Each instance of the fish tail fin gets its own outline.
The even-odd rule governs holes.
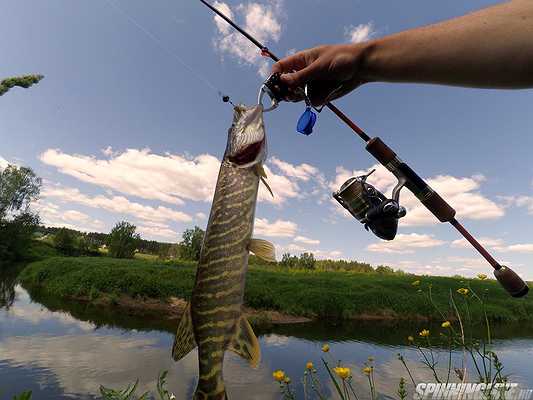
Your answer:
[[[177,328],[176,334],[172,350],[172,356],[174,361],[178,361],[184,357],[197,346],[194,336],[191,314],[190,307],[190,303],[186,303],[188,304],[184,310]]]
[[[235,332],[228,345],[227,349],[232,351],[244,358],[248,360],[253,368],[257,367],[260,361],[261,354],[259,342],[250,324],[244,315],[241,315],[236,325]]]

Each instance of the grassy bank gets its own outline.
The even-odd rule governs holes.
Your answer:
[[[486,310],[490,319],[506,321],[528,320],[533,321],[533,298],[513,299],[494,281],[485,281],[438,277],[423,277],[365,273],[298,271],[257,266],[251,266],[248,274],[245,296],[245,305],[254,309],[273,310],[292,315],[314,318],[361,319],[415,319],[428,318],[441,319],[428,300],[427,287],[431,283],[434,302],[443,310],[448,310],[450,290],[456,295],[459,307],[465,306],[463,297],[455,293],[458,288],[469,286],[479,294],[488,293]],[[195,269],[194,263],[180,262],[165,264],[143,260],[120,260],[103,257],[54,257],[29,264],[21,274],[20,279],[23,285],[31,289],[40,289],[51,295],[66,298],[85,298],[92,301],[107,296],[115,297],[126,296],[137,301],[155,299],[165,302],[171,297],[189,299],[193,285]],[[475,321],[482,317],[482,306],[472,298],[469,302],[469,309]],[[421,284],[417,288],[412,285],[413,280],[420,280]]]

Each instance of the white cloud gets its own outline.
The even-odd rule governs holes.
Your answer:
[[[271,237],[294,237],[298,228],[297,224],[291,221],[281,220],[277,220],[271,223],[265,218],[255,218],[254,233],[260,235]]]
[[[176,222],[189,222],[193,220],[189,215],[183,212],[174,210],[163,206],[153,207],[130,201],[126,198],[122,196],[116,196],[108,197],[101,195],[91,196],[81,193],[78,189],[59,186],[46,186],[41,193],[42,198],[56,198],[63,202],[80,204],[89,207],[102,209],[110,212],[131,215],[141,220],[159,222],[171,221]]]
[[[432,235],[411,233],[409,234],[398,234],[393,241],[381,241],[377,243],[371,244],[367,247],[367,250],[373,252],[402,254],[413,253],[413,249],[428,248],[439,246],[445,243],[444,241],[436,239]]]
[[[501,247],[504,243],[502,239],[492,238],[486,237],[482,237],[477,239],[479,243],[486,247],[491,248],[496,248]],[[464,238],[460,238],[451,242],[451,247],[458,248],[470,248],[471,244]]]
[[[480,175],[459,178],[447,175],[440,175],[433,178],[426,179],[427,183],[447,201],[457,212],[458,217],[477,220],[501,218],[504,214],[504,207],[483,196],[478,190],[485,178]],[[342,167],[337,167],[335,180],[329,184],[332,190],[338,190],[344,181],[352,176],[366,175],[371,169],[377,170],[368,177],[367,181],[390,198],[393,188],[397,182],[393,174],[380,164],[376,164],[367,170],[360,170],[350,171]],[[407,216],[400,220],[401,226],[419,226],[437,224],[438,220],[420,202],[409,190],[403,189],[400,196],[400,202],[407,210]],[[348,216],[350,214],[342,213]]]
[[[523,243],[521,244],[515,244],[506,246],[502,248],[497,249],[502,252],[507,252],[528,253],[533,253],[533,243]]]
[[[274,196],[270,194],[264,185],[260,182],[258,197],[258,201],[264,201],[279,205],[280,205],[290,198],[297,198],[301,197],[300,193],[300,189],[297,183],[282,175],[274,174],[270,168],[265,165],[264,169],[267,176],[267,181],[273,192]]]
[[[198,220],[203,220],[207,219],[207,215],[206,214],[202,212],[199,212],[195,214],[195,218]]]
[[[226,22],[222,18],[217,15],[214,16],[214,21],[216,25],[219,32],[226,35],[230,33],[233,28]],[[229,6],[229,5],[223,2],[215,1],[212,5],[221,12],[227,17],[232,20],[234,20],[234,15]]]
[[[143,237],[146,236],[152,238],[159,238],[169,240],[175,242],[179,240],[179,233],[173,230],[167,225],[162,224],[158,226],[159,225],[152,226],[147,224],[145,225],[141,225],[137,226],[137,230]]]
[[[188,157],[168,153],[161,155],[151,153],[149,149],[128,149],[121,153],[104,150],[109,154],[109,159],[98,159],[94,157],[75,154],[71,155],[55,149],[49,149],[42,154],[40,158],[45,164],[55,166],[61,172],[74,177],[82,181],[90,183],[125,194],[137,196],[144,199],[157,200],[176,205],[183,205],[185,200],[211,202],[213,195],[220,165],[219,159],[209,154],[202,154],[195,157]],[[265,166],[269,184],[275,194],[273,198],[263,185],[260,185],[258,200],[280,205],[290,198],[300,198],[300,191],[297,183],[291,180],[286,176],[273,173],[269,168]]]
[[[88,215],[82,212],[75,210],[62,210],[57,204],[41,199],[32,205],[32,208],[39,213],[42,223],[48,226],[57,227],[63,227],[83,231],[88,231],[101,230],[104,226],[103,222],[97,219],[93,219]]]
[[[273,156],[270,161],[270,162],[278,168],[287,176],[302,180],[303,181],[307,181],[314,176],[319,175],[319,170],[315,167],[305,163],[298,165],[294,165],[287,162],[281,160]]]
[[[152,154],[149,149],[128,149],[120,154],[114,155],[107,159],[102,159],[76,154],[70,155],[54,149],[49,149],[42,154],[40,158],[46,164],[57,167],[61,172],[75,177],[83,181],[114,190],[126,194],[137,196],[142,198],[158,200],[173,204],[182,205],[184,199],[211,201],[212,189],[215,184],[220,162],[217,158],[207,154],[203,154],[190,159],[177,155],[168,154],[162,155]]]
[[[268,46],[269,43],[279,41],[281,34],[282,0],[270,0],[263,4],[255,2],[245,4],[241,3],[232,10],[228,4],[216,1],[214,5],[220,9],[224,14],[242,25],[244,29],[257,39],[260,42]],[[214,21],[217,28],[217,34],[213,41],[215,48],[223,55],[227,54],[233,57],[243,64],[257,66],[261,76],[267,76],[270,69],[269,64],[260,54],[259,49],[241,34],[230,28],[226,22],[215,16]],[[235,17],[235,13],[242,17],[243,22],[239,21],[241,19]]]
[[[484,246],[490,249],[500,252],[530,253],[533,253],[533,243],[506,244],[502,239],[481,237],[478,241]],[[459,239],[452,242],[450,246],[457,248],[469,248],[471,245],[464,239]]]
[[[528,214],[533,215],[533,197],[529,196],[509,196],[503,198],[507,203],[509,205],[514,205],[518,207],[525,207],[527,210]]]
[[[375,34],[374,26],[372,22],[365,24],[360,24],[356,26],[351,25],[351,26],[345,28],[345,36],[347,40],[353,43],[358,43],[366,41],[373,37]]]
[[[9,164],[9,162],[7,160],[0,156],[0,171],[3,171]]]
[[[294,239],[295,242],[297,242],[309,245],[319,245],[320,243],[320,241],[315,239],[308,238],[303,236],[296,236]]]

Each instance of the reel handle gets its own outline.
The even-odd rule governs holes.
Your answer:
[[[519,298],[524,296],[529,292],[529,288],[526,282],[517,274],[511,269],[505,266],[501,266],[500,268],[494,270],[494,275],[503,288],[513,297]]]

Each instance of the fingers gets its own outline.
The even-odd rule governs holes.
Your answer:
[[[296,71],[305,68],[307,65],[307,60],[305,56],[305,52],[302,51],[294,54],[283,59],[275,63],[272,67],[272,73],[284,73]]]
[[[317,61],[300,70],[294,72],[283,74],[281,78],[288,86],[294,88],[301,87],[317,78],[320,74],[320,69]]]

